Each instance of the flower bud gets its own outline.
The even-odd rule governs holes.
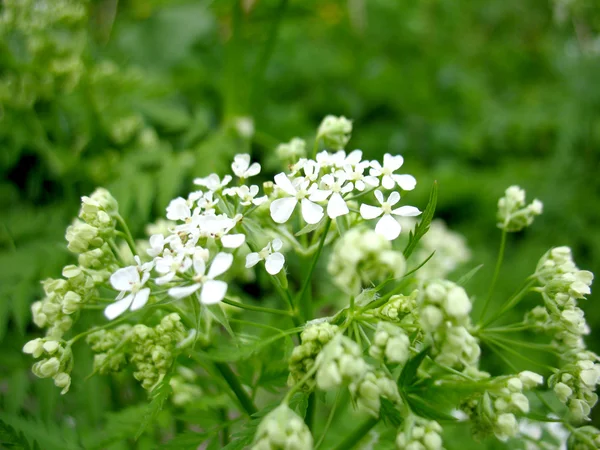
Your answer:
[[[23,348],[23,353],[31,354],[34,358],[38,358],[42,355],[44,350],[43,346],[44,342],[41,338],[37,338],[30,341],[25,344]]]
[[[253,442],[252,449],[257,450],[285,449],[296,450],[311,450],[313,447],[313,439],[310,431],[302,419],[291,410],[286,404],[282,404],[265,416],[259,425]]]

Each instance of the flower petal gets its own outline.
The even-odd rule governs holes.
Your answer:
[[[375,231],[379,234],[383,236],[390,241],[396,239],[399,235],[401,231],[401,226],[390,214],[385,214],[378,222],[376,226]]]
[[[387,201],[390,206],[392,206],[396,204],[400,201],[400,195],[398,192],[394,191],[389,195],[389,196]]]
[[[290,180],[286,174],[282,172],[278,174],[274,177],[275,184],[282,190],[289,195],[295,196],[296,190]]]
[[[272,202],[270,206],[270,210],[272,219],[277,223],[283,223],[287,222],[292,214],[295,208],[297,203],[297,199],[293,197],[287,197],[285,198],[277,199]]]
[[[421,214],[421,212],[418,208],[411,206],[402,206],[392,211],[392,214],[400,216],[408,217],[417,216]]]
[[[384,160],[383,158],[384,167],[391,170],[392,172],[400,168],[403,164],[404,160],[402,156],[400,155],[396,155],[394,156],[388,153],[387,153],[385,154],[384,155]]]
[[[323,209],[320,205],[315,204],[306,198],[304,198],[301,203],[302,212],[302,216],[308,224],[315,224],[319,222],[324,216]]]
[[[367,220],[373,219],[380,216],[383,212],[383,209],[379,207],[375,207],[370,205],[364,204],[362,204],[360,208],[360,213],[363,218]]]
[[[198,290],[202,285],[197,283],[191,285],[185,286],[181,286],[170,288],[168,292],[169,296],[178,299],[184,298],[189,296]]]
[[[257,175],[259,172],[260,174],[261,167],[259,163],[255,162],[253,163],[252,163],[246,172],[246,176],[249,177]]]
[[[275,275],[281,271],[285,262],[285,258],[283,254],[277,252],[268,256],[265,261],[265,267],[267,272],[272,275]]]
[[[380,204],[383,204],[384,202],[384,198],[383,194],[380,190],[376,190],[374,194],[377,200]]]
[[[126,297],[107,306],[104,311],[104,315],[108,320],[112,320],[119,316],[127,310],[131,304],[135,295],[131,294]]]
[[[224,297],[227,291],[228,286],[225,282],[218,280],[209,280],[204,283],[200,296],[201,303],[206,304],[215,304],[220,302]]]
[[[390,189],[394,188],[395,184],[395,182],[392,177],[388,175],[384,175],[382,179],[382,186],[386,189]]]
[[[401,175],[392,175],[392,177],[401,189],[409,191],[414,189],[416,187],[417,181],[414,176],[406,174]]]
[[[339,193],[335,192],[331,197],[328,203],[327,208],[327,213],[330,218],[334,219],[337,217],[342,216],[349,213],[348,207],[342,197]]]
[[[233,261],[233,255],[228,253],[220,252],[214,257],[207,275],[208,279],[212,279],[222,274],[228,270],[231,266]]]
[[[228,248],[237,248],[244,244],[246,236],[243,234],[235,234],[231,235],[228,235],[222,236],[221,241],[223,247]]]
[[[245,266],[246,268],[250,268],[256,265],[261,259],[259,253],[255,252],[251,253],[246,256],[246,262]]]
[[[364,178],[364,182],[370,186],[375,187],[377,187],[379,184],[379,179],[373,176],[365,176]]]
[[[310,201],[317,202],[325,201],[329,195],[330,195],[331,191],[327,190],[314,189],[311,193],[309,197],[308,197]]]
[[[131,266],[119,269],[111,275],[110,282],[112,286],[115,290],[122,291],[130,291],[132,288],[132,284],[140,283],[140,276],[138,271],[135,266]]]
[[[277,238],[273,240],[271,244],[272,250],[277,251],[278,251],[282,248],[283,244],[282,240],[278,238]]]
[[[150,288],[144,288],[135,294],[135,295],[133,300],[131,304],[131,310],[134,311],[139,309],[143,307],[147,303],[150,293]]]

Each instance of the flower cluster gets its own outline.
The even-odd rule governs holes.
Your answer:
[[[381,405],[381,398],[385,398],[395,403],[400,404],[401,400],[397,385],[385,372],[369,368],[362,377],[356,379],[349,384],[349,390],[353,400],[359,410],[363,411],[375,417],[379,416]]]
[[[443,443],[441,435],[442,429],[438,422],[427,420],[417,417],[412,417],[405,421],[396,438],[396,448],[399,450],[443,450]]]
[[[173,391],[173,394],[171,398],[172,403],[177,406],[182,407],[193,404],[194,402],[199,400],[203,396],[203,391],[197,384],[197,376],[194,371],[184,366],[178,366],[176,369],[177,373],[170,378],[169,383]]]
[[[313,447],[313,439],[309,429],[301,418],[289,408],[286,404],[282,404],[265,416],[259,425],[256,433],[252,447],[253,450],[311,450]]]
[[[381,320],[392,322],[398,322],[402,325],[411,325],[418,319],[415,315],[417,312],[417,300],[419,295],[419,291],[415,289],[410,295],[399,294],[391,296],[389,300],[385,304],[378,308],[367,311],[368,316],[373,316]]]
[[[34,364],[32,370],[35,375],[40,378],[53,378],[54,383],[57,387],[62,388],[61,394],[65,394],[69,390],[71,383],[70,373],[72,369],[73,363],[72,352],[70,346],[66,346],[63,342],[46,338],[37,338],[26,343],[23,348],[23,352],[30,354],[36,359],[42,357],[44,358]]]
[[[388,277],[400,278],[404,273],[407,264],[401,252],[393,250],[390,242],[382,236],[371,229],[361,227],[349,230],[334,246],[328,266],[328,270],[337,286],[341,289],[355,295],[359,293],[362,288],[384,280]]]
[[[382,321],[377,324],[377,328],[375,332],[372,344],[369,350],[369,355],[378,360],[383,360],[390,363],[397,363],[402,364],[406,362],[410,355],[410,341],[408,336],[404,330],[398,326],[394,324]]]
[[[511,186],[505,191],[505,196],[499,199],[498,204],[498,227],[503,229],[508,232],[515,232],[519,231],[533,223],[534,218],[542,213],[543,205],[539,200],[535,199],[528,205],[526,205],[525,194],[524,190],[517,186]]]
[[[420,324],[427,335],[433,346],[433,353],[437,362],[444,365],[461,370],[470,367],[477,367],[481,351],[477,341],[470,332],[471,323],[469,314],[472,306],[470,299],[463,288],[450,281],[440,280],[427,283],[419,303]]]
[[[93,367],[98,373],[105,374],[112,372],[118,372],[124,367],[127,362],[127,357],[125,345],[127,345],[132,326],[128,324],[125,324],[109,330],[98,330],[88,335],[86,340],[92,350],[95,354]]]

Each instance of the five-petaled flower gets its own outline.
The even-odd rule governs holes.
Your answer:
[[[111,275],[110,282],[113,288],[120,291],[115,302],[107,306],[104,311],[105,316],[111,321],[120,315],[128,309],[134,311],[144,307],[149,298],[151,288],[143,287],[150,277],[150,271],[153,266],[152,262],[142,264],[137,254],[135,258],[137,265],[119,269]],[[128,292],[131,292],[126,296],[124,295]]]
[[[379,207],[363,204],[361,205],[360,212],[361,216],[367,220],[373,219],[382,216],[379,220],[376,226],[375,231],[389,240],[393,240],[397,238],[401,231],[401,226],[393,216],[399,216],[403,217],[420,215],[421,211],[415,207],[411,206],[404,206],[394,209],[391,208],[400,201],[400,194],[394,191],[389,196],[387,201],[384,201],[383,193],[379,190],[375,190],[375,196],[380,204]]]
[[[268,243],[260,252],[253,252],[247,255],[246,260],[246,268],[250,268],[254,266],[259,262],[265,260],[265,268],[268,273],[272,275],[278,274],[282,269],[285,262],[285,258],[283,254],[279,252],[283,245],[282,241],[279,239],[274,239],[273,241]]]
[[[280,173],[274,177],[276,186],[288,196],[277,199],[272,202],[270,206],[271,216],[276,223],[285,223],[291,216],[298,202],[301,201],[301,206],[302,216],[308,224],[317,224],[324,216],[323,207],[313,202],[326,200],[327,193],[319,190],[317,185],[307,180],[299,179],[293,184],[285,173]]]
[[[402,175],[395,174],[393,173],[403,165],[404,160],[401,155],[392,156],[391,154],[385,153],[383,161],[383,166],[377,161],[372,161],[371,166],[370,175],[378,177],[382,175],[382,186],[386,189],[392,189],[397,184],[402,190],[413,190],[416,185],[416,179],[411,175],[404,174]]]
[[[261,167],[259,163],[255,162],[250,165],[250,155],[246,154],[238,154],[234,156],[234,160],[231,166],[232,170],[237,177],[244,179],[257,175],[259,172],[260,174]]]

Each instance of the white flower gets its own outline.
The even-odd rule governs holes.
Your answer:
[[[236,234],[227,234],[236,226],[238,217],[232,219],[223,214],[221,215],[207,215],[199,217],[197,226],[202,236],[221,240],[221,244],[226,248],[239,248],[245,241],[245,235],[240,233]],[[241,220],[241,215],[239,217]]]
[[[187,202],[184,198],[180,197],[172,200],[171,201],[166,209],[167,213],[166,217],[170,220],[177,221],[185,221],[191,217],[192,213],[190,208]]]
[[[261,167],[259,163],[255,162],[250,164],[250,154],[238,154],[234,156],[234,161],[231,166],[232,170],[237,177],[242,178],[248,178],[256,175],[260,173]]]
[[[249,187],[244,185],[238,187],[230,188],[224,191],[225,194],[229,196],[236,196],[240,198],[240,204],[246,206],[253,204],[257,206],[262,204],[267,201],[267,196],[264,196],[256,198],[256,196],[259,192],[259,188],[256,184]]]
[[[259,252],[254,252],[247,255],[246,260],[246,268],[250,268],[256,265],[260,261],[264,260],[266,269],[269,274],[274,275],[278,274],[281,270],[285,262],[285,256],[278,251],[282,248],[282,241],[279,239],[275,239],[271,242]]]
[[[405,175],[397,175],[393,173],[403,165],[404,160],[401,155],[392,156],[391,154],[384,154],[383,167],[381,165],[378,161],[374,161],[371,163],[372,167],[370,174],[377,177],[382,176],[382,186],[387,189],[392,189],[397,184],[402,190],[413,190],[416,185],[416,180],[413,176],[404,174]]]
[[[120,291],[116,299],[117,301],[106,307],[104,311],[105,316],[110,320],[112,320],[120,315],[128,309],[134,311],[140,309],[147,303],[150,293],[150,288],[143,287],[150,277],[149,273],[153,266],[153,262],[142,264],[138,256],[135,256],[137,266],[131,266],[119,269],[111,275],[110,282],[113,288]],[[125,296],[126,292],[131,292],[129,295]]]
[[[224,187],[229,184],[232,179],[231,175],[225,175],[221,181],[219,175],[212,173],[208,177],[202,178],[198,178],[194,179],[194,184],[199,185],[205,187],[210,191],[215,192],[220,191]]]
[[[227,271],[231,266],[233,261],[233,255],[221,252],[215,256],[207,273],[206,272],[206,265],[203,258],[194,258],[193,265],[195,273],[193,277],[194,283],[190,285],[170,288],[168,292],[170,296],[178,299],[186,297],[192,294],[202,288],[200,295],[200,302],[204,304],[215,304],[220,302],[224,297],[228,287],[226,282],[219,280],[215,280],[216,277],[221,275]]]
[[[344,150],[340,150],[335,153],[331,153],[324,150],[320,152],[316,155],[316,161],[320,166],[324,168],[333,167],[342,167],[346,158],[346,154]]]
[[[178,273],[184,273],[191,267],[192,263],[191,258],[182,251],[174,254],[171,251],[165,250],[164,256],[155,258],[155,268],[158,273],[162,274],[162,276],[155,279],[156,283],[160,285],[168,283],[172,281]]]
[[[155,234],[149,237],[149,242],[150,248],[146,250],[148,255],[153,258],[159,255],[163,252],[164,247],[167,242],[162,234]]]
[[[344,162],[343,169],[348,180],[354,183],[354,187],[359,191],[363,191],[367,185],[373,187],[377,187],[379,184],[379,180],[375,176],[369,175],[364,175],[365,170],[371,166],[371,163],[367,161],[362,161],[362,151],[356,150],[350,153]]]
[[[315,224],[319,222],[324,215],[322,207],[313,201],[323,201],[327,196],[321,191],[319,191],[316,184],[310,184],[310,181],[300,179],[297,188],[283,172],[274,177],[276,186],[289,196],[274,200],[270,206],[271,216],[276,223],[285,223],[291,216],[298,202],[301,201],[301,209],[304,220],[309,224]]]
[[[214,213],[216,204],[219,202],[219,199],[214,199],[213,192],[209,191],[196,201],[199,208],[204,210],[204,213],[210,214]]]
[[[393,240],[397,238],[401,231],[401,226],[396,219],[391,216],[416,216],[422,213],[417,208],[410,206],[403,206],[396,209],[391,209],[400,199],[400,194],[397,192],[392,192],[389,196],[386,202],[381,191],[376,190],[375,195],[381,206],[377,207],[365,204],[361,204],[360,212],[362,217],[367,220],[373,219],[382,216],[376,226],[375,231],[389,240]]]
[[[327,214],[331,219],[348,214],[349,213],[349,209],[342,195],[351,192],[353,189],[353,184],[347,182],[346,174],[343,172],[338,172],[335,176],[331,174],[327,174],[322,177],[322,183],[326,189],[322,190],[327,193],[327,196],[331,195],[327,205]]]

